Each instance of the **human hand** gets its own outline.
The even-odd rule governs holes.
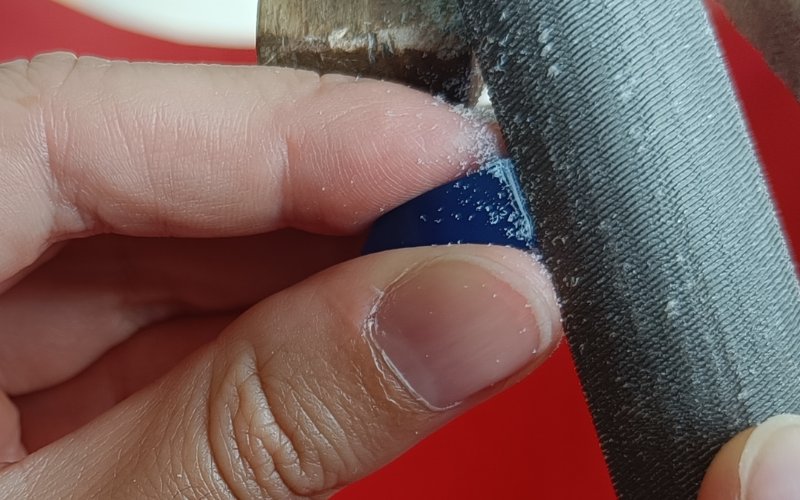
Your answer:
[[[754,429],[750,429],[738,435],[719,452],[706,475],[699,496],[699,500],[781,500],[800,499],[800,416],[782,415],[769,420]],[[800,39],[800,3],[793,0],[766,2],[755,0],[718,0],[736,26],[762,54],[771,67],[793,93],[800,100],[800,51],[797,44]]]
[[[532,257],[512,249],[471,245],[400,250],[357,258],[364,229],[385,210],[456,177],[494,151],[493,134],[429,97],[396,85],[270,68],[199,67],[115,63],[60,54],[3,65],[0,69],[0,332],[0,461],[11,462],[0,473],[2,498],[241,499],[324,497],[379,468],[441,425],[528,374],[552,352],[561,334],[555,298],[545,272]]]
[[[6,496],[153,498],[272,498],[286,491],[321,497],[371,472],[450,419],[525,375],[545,359],[560,335],[552,292],[537,264],[514,250],[467,246],[390,252],[339,264],[357,256],[363,229],[383,211],[458,175],[487,148],[485,131],[420,94],[395,86],[347,79],[265,68],[222,68],[113,64],[58,55],[4,66],[0,72],[0,244],[1,316],[4,326],[0,385],[19,405],[30,450],[51,445],[23,459],[16,409],[5,397],[0,405],[0,461],[17,462],[0,473],[0,492]],[[403,293],[384,294],[408,268],[429,282],[414,300],[427,306],[429,294],[452,298],[452,288],[471,277],[488,286],[497,275],[527,296],[537,317],[510,315],[513,320],[532,321],[529,333],[491,346],[474,344],[482,330],[500,331],[501,324],[469,329],[469,323],[498,320],[496,310],[478,306],[459,311],[461,331],[473,331],[455,363],[430,368],[461,370],[449,392],[465,402],[448,410],[434,410],[404,385],[380,351],[402,356],[396,345],[373,343],[364,323],[382,315],[371,308]],[[740,483],[740,457],[746,434],[725,447],[706,477],[700,500],[736,499]],[[789,439],[747,441],[751,451],[763,448],[767,472],[800,463],[758,443],[796,443],[796,425]],[[537,325],[545,336],[537,353],[496,368],[480,362],[535,344]],[[446,395],[445,387],[415,386],[436,376],[413,378],[414,367],[406,377],[429,401]],[[174,369],[182,358],[206,342],[212,342]],[[231,325],[236,314],[271,295]],[[437,327],[445,342],[453,323]],[[161,239],[157,236],[176,236],[207,239]],[[432,304],[445,312],[453,302]],[[158,383],[136,392],[171,369]],[[341,237],[314,235],[283,226]],[[743,498],[788,498],[751,495]],[[514,297],[502,302],[514,308]]]
[[[718,454],[705,477],[699,496],[699,500],[792,500],[800,498],[800,417],[791,415],[784,415],[775,417],[756,427],[740,434],[727,444]]]

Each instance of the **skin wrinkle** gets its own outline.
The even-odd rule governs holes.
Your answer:
[[[292,173],[291,165],[299,163],[300,152],[302,148],[299,148],[300,140],[296,139],[292,130],[285,130],[280,134],[284,141],[280,141],[284,146],[284,152],[285,163],[281,165],[280,193],[281,199],[279,221],[279,226],[292,227],[296,226],[295,219],[302,219],[305,214],[301,214],[302,210],[293,194],[297,191],[294,187],[294,177]]]
[[[277,422],[269,404],[269,400],[261,377],[256,370],[258,363],[254,348],[250,346],[245,348],[239,347],[238,361],[230,364],[224,373],[218,389],[210,395],[210,410],[216,412],[223,411],[218,405],[222,404],[231,410],[222,412],[232,434],[224,433],[224,451],[217,448],[212,439],[210,449],[213,463],[220,472],[227,488],[235,497],[237,489],[235,482],[237,474],[235,462],[244,468],[243,472],[245,476],[253,477],[263,492],[270,494],[272,498],[281,498],[286,496],[280,490],[284,488],[292,495],[300,497],[280,471],[273,453],[269,448],[275,446],[281,446],[276,442],[272,443],[272,438],[254,436],[266,445],[265,450],[274,470],[281,479],[280,483],[271,482],[264,484],[257,479],[264,474],[259,474],[258,469],[249,456],[250,451],[244,451],[240,444],[241,434],[236,431],[235,416],[241,412],[243,403],[241,394],[245,394],[253,384],[247,384],[251,380],[255,380],[258,393],[249,399],[257,400],[262,399],[268,407],[245,410],[249,413],[256,411],[265,416],[267,421],[271,420]],[[214,435],[222,429],[215,429],[213,424],[218,418],[209,418],[210,425],[208,435]],[[286,435],[279,423],[275,428],[279,431],[278,438]],[[240,375],[230,370],[248,370],[246,374]],[[226,456],[229,460],[222,460],[221,456]],[[234,404],[229,400],[234,397]],[[227,463],[227,467],[222,466]]]
[[[86,211],[81,209],[77,199],[70,197],[65,191],[65,179],[62,166],[54,158],[64,157],[67,161],[69,157],[70,131],[70,123],[68,119],[57,120],[54,103],[58,101],[64,88],[74,78],[80,62],[79,58],[72,56],[70,65],[66,70],[65,74],[56,79],[55,85],[47,89],[40,90],[43,95],[42,117],[44,122],[43,131],[44,135],[43,140],[46,153],[46,169],[51,179],[51,191],[50,196],[53,204],[59,213],[56,217],[57,222],[63,218],[70,221],[52,225],[47,241],[52,242],[60,241],[69,233],[81,234],[96,231],[97,221]],[[30,63],[40,63],[46,56],[35,58]],[[63,130],[57,129],[57,124],[61,124]],[[79,190],[72,196],[80,196]],[[63,140],[58,140],[63,134]],[[73,214],[71,218],[67,214]],[[33,65],[29,63],[29,68]]]
[[[319,455],[308,447],[299,445],[299,441],[314,441],[302,438],[304,434],[297,425],[285,422],[281,423],[282,419],[277,412],[271,411],[272,424],[281,436],[280,444],[271,450],[267,449],[272,458],[274,465],[273,474],[278,477],[283,485],[288,488],[292,495],[303,498],[312,496],[318,492],[325,492],[325,485],[319,480],[315,481],[307,473],[304,465],[314,464],[323,471]],[[290,420],[294,423],[300,423],[299,414],[293,414]],[[297,398],[296,394],[291,391],[291,398]],[[295,408],[299,408],[295,401]],[[313,455],[310,459],[308,455]]]
[[[161,409],[160,416],[147,419],[149,429],[142,434],[159,438],[152,448],[157,451],[152,462],[144,466],[144,473],[129,473],[127,476],[151,478],[155,493],[151,498],[162,498],[158,493],[165,487],[169,488],[177,495],[184,491],[191,491],[192,495],[179,498],[195,499],[200,498],[195,494],[199,490],[206,490],[202,497],[210,497],[215,490],[205,477],[207,465],[198,460],[187,459],[187,452],[191,453],[196,451],[207,441],[202,439],[204,415],[203,410],[208,408],[208,404],[192,404],[198,401],[206,401],[209,387],[208,376],[200,371],[193,371],[180,387],[180,393],[177,398],[165,391],[159,399],[159,404],[152,407]],[[189,402],[176,407],[175,400]],[[181,486],[179,478],[188,483],[186,487]],[[164,475],[165,469],[173,473]],[[164,446],[164,441],[170,444]]]
[[[301,464],[319,464],[321,485],[317,489],[321,491],[329,491],[343,485],[338,482],[338,476],[331,482],[324,476],[324,472],[337,476],[335,470],[353,470],[362,463],[351,445],[353,437],[349,437],[344,427],[329,408],[328,404],[323,401],[306,382],[303,376],[291,378],[302,381],[304,387],[292,389],[292,396],[305,418],[303,421],[309,423],[310,429],[298,431],[306,436],[306,441],[312,443],[313,453],[306,453],[305,459],[301,458]],[[308,404],[301,395],[312,398],[317,404]],[[314,472],[304,471],[306,477],[314,477]],[[313,459],[308,459],[308,454],[313,454]],[[326,451],[320,452],[320,447]],[[334,369],[327,372],[334,373]]]
[[[37,106],[38,113],[29,112],[30,122],[30,130],[26,137],[32,137],[32,145],[37,151],[43,177],[46,188],[47,198],[49,201],[49,214],[50,220],[48,224],[51,229],[51,233],[47,239],[47,246],[53,245],[56,242],[52,234],[52,228],[59,224],[58,218],[61,211],[70,209],[70,207],[62,207],[63,201],[60,195],[60,188],[57,179],[50,166],[50,150],[48,146],[47,133],[47,128],[45,122],[45,114],[41,107]],[[40,99],[37,97],[36,101],[39,103]],[[32,155],[35,159],[38,156]],[[37,163],[34,159],[33,164]]]
[[[296,411],[284,420],[279,412],[272,413],[275,422],[287,439],[286,444],[290,446],[289,456],[297,456],[293,463],[287,463],[292,468],[297,468],[307,485],[301,487],[297,484],[291,489],[296,492],[300,490],[319,492],[328,492],[340,486],[337,482],[330,483],[331,479],[325,477],[324,472],[338,469],[342,465],[323,464],[323,457],[332,457],[341,458],[340,451],[334,446],[334,442],[329,439],[323,429],[318,426],[319,412],[310,409],[301,395],[310,394],[320,401],[320,408],[327,408],[306,383],[305,375],[301,373],[284,373],[282,378],[267,376],[270,371],[269,362],[260,362],[258,373],[263,374],[259,379],[264,381],[261,385],[261,390],[269,400],[269,394],[274,392],[282,396],[277,396],[282,403],[277,407],[286,409],[292,408]],[[287,473],[283,472],[278,457],[274,456],[276,471],[282,477],[284,482],[288,480]],[[323,298],[318,288],[314,287],[308,300],[310,302]],[[322,443],[316,441],[320,437],[327,442],[330,453],[322,453],[317,450]],[[290,381],[298,381],[304,385],[298,388]],[[282,362],[282,366],[295,366],[293,362]],[[312,428],[303,430],[302,422],[304,422]],[[285,403],[287,396],[293,403]],[[301,445],[301,442],[309,443],[309,446]],[[271,353],[270,361],[276,354]],[[284,356],[288,356],[289,352],[284,352]],[[267,390],[274,385],[275,389]],[[317,415],[317,420],[311,417]],[[319,474],[314,470],[319,469]],[[274,383],[268,383],[272,379]]]
[[[145,156],[148,160],[149,167],[146,171],[151,189],[156,195],[155,200],[156,214],[162,214],[158,219],[162,230],[162,234],[167,236],[171,233],[170,226],[171,221],[182,220],[181,212],[191,213],[190,207],[184,207],[182,203],[177,200],[175,194],[182,191],[183,187],[176,177],[175,172],[172,168],[161,168],[157,175],[157,164],[165,162],[157,160],[155,151],[149,153],[145,150]],[[198,150],[212,157],[218,153],[219,148],[215,143],[217,138],[214,133],[195,132],[201,128],[197,122],[197,117],[191,115],[187,126],[175,126],[175,143],[181,143],[181,130],[186,129],[184,133],[190,137],[189,141],[203,137],[209,137]],[[146,143],[151,141],[143,140],[143,151]],[[169,150],[165,148],[166,155],[170,155]],[[153,129],[152,133],[157,134],[158,130]],[[202,166],[202,161],[196,163]],[[161,183],[156,179],[161,177]],[[201,195],[200,200],[206,197]],[[218,128],[224,128],[223,124]]]
[[[288,379],[282,384],[286,387],[292,402],[291,406],[297,410],[292,417],[293,422],[309,424],[311,428],[305,429],[299,425],[291,433],[287,432],[299,458],[300,468],[306,477],[313,476],[303,468],[303,464],[319,464],[321,469],[327,469],[322,466],[322,457],[326,456],[326,451],[339,455],[335,447],[324,431],[325,427],[320,426],[311,415],[320,415],[318,411],[310,411],[310,407],[315,407],[304,403],[306,394],[318,400],[313,393],[306,393],[311,388],[304,382],[304,376],[299,374]],[[300,448],[293,444],[299,439],[312,445]],[[325,405],[320,405],[317,409],[326,410]],[[294,387],[299,383],[301,387]],[[325,450],[320,453],[320,449]]]
[[[278,206],[280,207],[279,227],[299,227],[298,221],[304,219],[303,208],[297,202],[294,193],[299,191],[293,181],[292,165],[299,165],[303,163],[299,159],[304,148],[299,146],[305,142],[306,127],[286,118],[302,112],[299,98],[318,95],[324,91],[326,79],[313,72],[296,72],[294,80],[310,79],[316,84],[305,93],[299,94],[297,89],[305,88],[300,84],[291,86],[292,92],[291,97],[286,101],[274,106],[273,114],[277,119],[273,123],[290,124],[285,130],[277,129],[276,137],[281,137],[274,144],[280,144],[279,156],[281,159],[278,184],[282,187],[277,191],[280,198]],[[271,92],[269,101],[274,101],[274,92]],[[311,162],[316,164],[321,162]]]
[[[258,435],[264,432],[263,429],[257,428],[252,418],[242,417],[245,419],[245,423],[236,427],[247,429],[243,438],[246,443],[246,449],[251,450],[255,449],[266,450],[267,446]],[[265,481],[260,480],[260,476],[257,476],[255,472],[255,466],[249,466],[244,460],[244,474],[246,478],[246,482],[263,491],[269,491],[271,485],[269,480]],[[262,463],[258,465],[258,469],[266,469],[268,465]],[[274,463],[269,476],[270,478],[275,474]],[[237,412],[238,416],[242,412]],[[241,455],[241,451],[238,453]]]
[[[270,405],[271,408],[284,408],[290,407],[295,410],[293,414],[284,416],[282,414],[287,412],[270,412],[276,428],[280,430],[280,435],[286,439],[282,441],[282,446],[278,446],[271,454],[274,461],[276,473],[280,476],[282,483],[294,494],[301,497],[312,495],[323,490],[324,484],[314,484],[314,480],[308,476],[305,465],[313,464],[315,458],[318,466],[322,470],[318,455],[307,447],[299,444],[301,442],[313,442],[313,434],[305,433],[301,430],[301,415],[309,418],[297,401],[298,395],[291,387],[290,383],[280,380],[276,377],[269,377],[259,376],[259,380],[264,382],[260,386],[266,400],[275,399],[279,400],[282,404],[278,406]],[[265,382],[269,380],[276,380],[276,385],[289,387],[283,391],[279,389],[266,389],[271,385]],[[284,392],[293,400],[293,404],[286,404],[287,397]],[[270,392],[274,392],[280,396],[270,397]],[[308,454],[313,454],[313,458],[309,459]],[[285,455],[288,460],[280,459]]]
[[[281,133],[279,129],[277,120],[270,120],[268,127],[269,135],[276,137],[284,137],[283,141],[255,141],[260,145],[258,151],[258,157],[271,158],[280,166],[277,169],[277,174],[273,175],[270,181],[276,185],[281,186],[276,190],[275,199],[276,206],[280,207],[278,218],[281,222],[278,224],[286,226],[285,206],[291,206],[290,188],[291,182],[291,173],[289,167],[289,160],[288,145],[285,134]],[[252,143],[254,132],[256,128],[248,131]],[[265,104],[261,103],[258,105],[265,108]],[[266,115],[265,111],[261,111],[261,115]]]
[[[193,475],[200,476],[199,480],[206,490],[203,497],[217,497],[213,492],[219,492],[223,498],[230,498],[235,496],[223,479],[217,463],[214,459],[214,455],[210,451],[210,443],[208,439],[209,426],[208,419],[203,417],[198,407],[195,411],[195,419],[199,419],[206,425],[197,425],[194,432],[184,440],[185,444],[182,456],[189,455],[192,459],[181,463],[202,464],[204,466],[185,468],[183,472],[187,483],[195,493],[197,489],[197,480],[192,480]],[[197,446],[196,443],[203,443],[203,447]]]
[[[92,104],[96,103],[104,117],[100,123],[106,131],[107,135],[114,138],[115,147],[123,149],[123,156],[133,157],[140,156],[148,165],[143,170],[148,179],[149,189],[143,190],[152,194],[148,198],[148,205],[158,206],[160,197],[165,195],[157,190],[158,186],[152,175],[152,155],[145,151],[143,146],[147,141],[144,136],[133,137],[126,133],[122,124],[125,116],[133,116],[135,126],[137,113],[129,113],[121,109],[120,105],[129,105],[136,102],[131,98],[106,101],[92,99]],[[85,229],[93,234],[109,231],[109,226],[99,223],[104,220],[103,211],[98,211],[98,207],[86,202],[92,198],[91,193],[83,197],[84,190],[76,186],[72,191],[72,202],[89,222]],[[99,87],[103,88],[102,82],[109,79],[113,79],[119,70],[113,71],[114,65],[99,63],[94,60],[87,60],[94,63],[89,74],[94,77],[92,83],[99,82]],[[61,155],[64,159],[62,163],[66,165],[70,163],[72,146],[68,140],[61,146],[54,149],[64,151]],[[52,102],[69,101],[60,95],[54,95]],[[68,127],[70,122],[68,118],[57,122]],[[72,172],[65,172],[62,176],[70,178],[75,177]],[[64,82],[60,87],[65,87],[68,82]],[[156,214],[161,213],[162,209],[157,209]],[[110,159],[102,158],[110,164]],[[132,191],[124,188],[120,191]],[[134,152],[143,151],[141,155]],[[70,109],[65,107],[64,113]]]
[[[7,218],[7,224],[2,239],[4,248],[0,248],[0,283],[12,277],[15,269],[24,268],[36,261],[42,249],[40,245],[36,245],[37,234],[46,232],[46,227],[52,223],[52,207],[48,207],[47,200],[36,187],[43,187],[46,182],[44,169],[40,161],[38,165],[31,160],[37,156],[34,152],[42,148],[37,145],[36,121],[33,113],[26,112],[22,117],[17,116],[19,109],[11,109],[8,130],[0,129],[4,143],[11,144],[10,148],[0,150],[0,159],[3,163],[4,186],[0,186],[0,192],[6,191],[1,198],[0,210]],[[15,82],[23,78],[18,72],[7,69],[4,74],[9,76],[15,81],[11,85],[18,88],[23,84]],[[30,95],[34,90],[19,88]],[[27,168],[29,160],[36,168]],[[19,223],[14,224],[15,217]],[[7,64],[0,67],[8,68]]]
[[[277,429],[280,429],[279,433],[286,439],[284,446],[289,444],[289,455],[296,457],[285,465],[292,464],[300,467],[299,471],[305,469],[302,463],[308,463],[309,458],[301,456],[302,451],[306,447],[300,445],[294,438],[294,432],[289,431],[290,428],[295,428],[295,432],[300,432],[300,428],[285,423],[281,423],[281,416],[266,409],[261,410],[267,412],[271,415]],[[281,482],[289,488],[293,494],[304,498],[314,492],[326,490],[331,491],[330,487],[320,485],[314,486],[310,484],[299,486],[295,479],[291,479],[285,472],[278,455],[270,453],[274,462],[275,474],[281,478]],[[304,419],[295,417],[291,418],[292,422],[314,422],[311,418],[308,410],[299,398],[298,391],[294,388],[288,387],[280,392],[286,392],[290,398],[293,398],[294,403],[284,407],[303,411],[306,416]],[[276,389],[267,390],[267,387],[275,384],[266,382],[266,378],[258,376],[257,381],[265,380],[265,382],[260,384],[260,392],[269,399],[267,395]],[[246,456],[243,453],[243,448],[239,446],[234,446],[238,450],[243,463],[249,463]],[[263,370],[268,370],[269,366],[262,362],[256,364]],[[274,379],[279,386],[285,386],[285,384],[278,379]],[[239,408],[236,412],[241,412],[242,399],[236,407]],[[310,477],[307,470],[304,474],[307,480],[312,478]],[[249,389],[240,387],[238,390],[240,393]],[[261,436],[260,441],[265,443],[270,441],[269,439],[265,441]],[[331,470],[330,466],[322,468],[327,471]],[[255,474],[256,478],[262,475]],[[251,471],[254,466],[250,465]],[[283,448],[280,445],[278,449]],[[309,435],[306,431],[305,435]]]
[[[274,456],[270,451],[269,442],[262,437],[274,434],[269,430],[275,425],[270,408],[260,409],[253,409],[242,411],[242,402],[240,398],[236,414],[241,415],[246,419],[247,427],[234,424],[235,441],[245,440],[244,448],[237,444],[233,445],[234,452],[239,458],[244,468],[244,472],[254,485],[263,491],[268,492],[272,497],[283,496],[283,492],[279,492],[271,478],[278,477],[278,485],[286,485],[281,478]],[[264,426],[256,427],[253,416],[260,410],[271,416]],[[255,386],[260,386],[260,379],[255,372],[248,376],[245,382],[239,390],[240,393],[248,390],[249,382],[255,381]],[[266,463],[255,463],[255,457],[247,460],[247,456],[256,455],[260,450],[266,458]],[[264,472],[268,472],[266,481]],[[244,428],[248,430],[237,431]]]
[[[190,401],[200,403],[187,405],[185,410],[191,417],[175,423],[175,437],[180,436],[183,444],[181,456],[186,458],[187,452],[196,454],[193,460],[182,460],[178,462],[182,467],[182,473],[189,486],[196,486],[198,481],[191,481],[192,476],[200,476],[199,482],[208,490],[207,496],[211,496],[215,490],[219,490],[214,484],[213,478],[214,474],[219,475],[212,453],[204,453],[204,450],[211,448],[208,436],[210,426],[208,414],[211,385],[207,371],[199,371],[194,374],[191,381],[182,387],[194,387],[189,389],[190,395],[185,398]],[[185,428],[193,429],[193,433],[187,434]]]

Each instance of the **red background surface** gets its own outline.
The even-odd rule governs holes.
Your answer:
[[[377,474],[341,493],[336,499],[496,499],[519,498],[561,499],[615,499],[568,350],[562,346],[552,360],[526,381],[462,417]],[[121,31],[45,0],[0,0],[0,62],[55,50],[122,59],[185,62],[255,63],[255,51],[229,50],[183,46]],[[733,30],[718,7],[711,8],[758,150],[772,184],[786,228],[797,254],[800,237],[800,198],[796,194],[800,185],[800,107],[779,80],[770,72],[757,52]]]

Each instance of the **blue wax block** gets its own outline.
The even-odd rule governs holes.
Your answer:
[[[507,159],[500,159],[489,164],[469,176],[429,192],[387,213],[375,222],[363,251],[367,254],[393,249],[410,247],[470,243],[506,245],[526,250],[532,250],[536,245],[534,226],[511,161]]]

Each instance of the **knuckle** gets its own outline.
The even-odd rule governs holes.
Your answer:
[[[60,237],[59,225],[75,225],[73,205],[65,191],[66,168],[60,160],[67,156],[70,135],[66,111],[59,98],[60,92],[73,78],[84,59],[67,52],[58,52],[39,55],[30,60],[20,60],[0,65],[0,113],[7,119],[3,125],[9,125],[11,137],[18,138],[16,147],[26,149],[17,151],[18,158],[23,159],[26,176],[36,193],[39,211],[49,215],[46,231],[51,234],[47,239],[56,240]]]
[[[45,99],[41,84],[40,66],[36,60],[20,60],[0,65],[0,169],[0,212],[13,214],[13,217],[7,218],[1,231],[5,242],[23,242],[19,244],[5,246],[5,259],[0,259],[15,269],[30,265],[38,258],[56,222],[55,207],[58,207],[58,193],[49,167],[50,147],[48,139],[48,121],[45,111]]]
[[[336,491],[340,484],[338,471],[342,470],[353,457],[343,430],[318,398],[312,397],[308,385],[303,385],[301,390],[286,378],[269,374],[270,359],[262,367],[252,346],[243,342],[232,348],[236,351],[234,356],[227,356],[227,366],[215,371],[210,400],[209,436],[212,455],[223,479],[236,498],[287,499],[315,498]],[[295,372],[291,380],[296,383],[299,377]]]

